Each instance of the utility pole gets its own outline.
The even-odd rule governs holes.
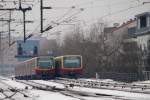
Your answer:
[[[23,13],[23,26],[24,30],[23,28],[24,38],[24,42],[27,41],[25,40],[29,38],[33,35],[29,35],[27,38],[26,35],[26,27],[25,20],[26,16],[25,18],[26,14],[25,16],[26,11],[32,10],[32,8],[30,7],[26,8],[22,8],[21,4],[21,0],[19,0],[19,8],[0,8],[0,10],[7,11],[22,11]]]
[[[9,48],[11,44],[11,35],[10,31],[11,27],[10,23],[11,21],[11,11],[9,11],[9,17],[8,26],[9,36],[8,34],[9,40],[8,44],[9,42]]]
[[[11,19],[11,10],[9,10],[9,14],[8,27],[8,36],[9,40],[8,43],[9,47],[15,43],[15,41],[11,42],[11,21],[14,19]]]
[[[32,10],[31,7],[26,8],[22,8],[21,4],[21,0],[19,0],[19,11],[20,9],[23,13],[23,24],[24,30],[23,28],[24,36],[24,43],[28,37],[26,37],[26,24],[25,22],[26,18],[25,20],[26,16],[25,13],[27,12],[25,11]]]
[[[2,34],[1,33],[3,32],[0,32],[0,65],[1,69],[0,67],[1,70],[1,74],[3,74],[3,56],[2,43]],[[3,21],[2,19],[2,23],[3,25]],[[2,30],[3,30],[3,29],[2,28]]]
[[[41,17],[41,33],[43,33],[43,0],[40,0],[40,9],[41,15],[40,13]]]
[[[1,18],[0,21],[4,21],[2,22],[6,21],[8,24],[8,34],[9,42],[8,43],[10,47],[13,43],[11,43],[11,33],[12,29],[11,31],[11,25],[10,24],[13,19],[11,19],[11,11],[10,9],[9,18],[10,19],[7,19]]]
[[[11,31],[15,31],[13,30],[11,30],[11,22],[14,21],[15,21],[15,19],[11,19],[11,14],[12,10],[9,10],[9,19],[0,18],[0,21],[4,21],[8,22],[8,40],[9,38],[8,43],[9,47],[15,43],[15,41],[12,42],[11,37]],[[33,21],[25,21],[25,23],[33,23]],[[20,22],[15,22],[18,23],[22,23]],[[30,36],[29,34],[28,38]],[[23,21],[23,23],[24,23],[24,22]]]
[[[14,19],[11,19],[11,10],[9,10],[9,14],[8,27],[8,36],[9,40],[8,43],[9,47],[15,43],[14,40],[12,43],[11,40],[11,21]]]
[[[40,16],[41,22],[40,20],[41,27],[41,31],[40,29],[41,33],[42,33],[46,31],[47,30],[43,30],[43,10],[46,9],[52,9],[52,7],[43,7],[43,0],[40,0]],[[51,28],[52,28],[52,27],[51,26]]]
[[[19,0],[19,8],[0,8],[1,11],[22,11],[23,13],[23,26],[24,38],[24,42],[27,41],[25,40],[29,38],[33,35],[28,35],[30,36],[26,37],[26,27],[25,22],[26,24],[25,18],[26,14],[25,16],[26,11],[31,10],[32,10],[31,7],[26,8],[22,8],[21,4],[21,0]]]
[[[3,68],[2,59],[3,59],[2,54],[1,43],[2,45],[1,38],[1,31],[0,34],[0,68],[1,66],[0,70],[1,74],[3,69],[2,66]]]

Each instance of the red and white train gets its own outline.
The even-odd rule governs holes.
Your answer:
[[[15,68],[15,78],[18,79],[49,79],[57,77],[68,77],[75,78],[79,77],[82,73],[83,68],[82,63],[82,56],[78,55],[66,55],[57,57],[44,56],[36,57],[26,61],[22,62],[19,63]]]

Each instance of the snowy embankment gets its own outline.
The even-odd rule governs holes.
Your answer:
[[[31,97],[27,98],[24,97],[18,93],[11,98],[14,100],[47,100],[51,99],[58,100],[80,100],[77,98],[66,96],[60,93],[56,92],[44,91],[40,90],[32,89],[33,88],[29,86],[15,81],[16,80],[12,80],[7,78],[0,77],[0,81],[6,84],[11,87],[15,88],[22,91],[23,93],[24,91],[27,95],[31,95],[29,96]],[[0,95],[0,99],[3,98],[5,97],[2,95]],[[28,90],[25,90],[25,87],[28,86]],[[4,88],[5,87],[0,87],[0,88]]]
[[[0,79],[0,81],[1,81],[10,86],[19,90],[19,89],[23,92],[30,96],[31,97],[26,97],[26,98],[21,95],[18,94],[20,93],[18,93],[10,99],[17,100],[47,100],[51,99],[56,100],[116,100],[108,97],[89,97],[76,95],[68,93],[68,95],[66,91],[61,92],[47,91],[39,90],[35,89],[31,89],[33,88],[31,87],[25,84],[17,82],[14,80],[9,79],[5,78],[4,79]],[[63,88],[65,87],[61,84],[60,84],[53,82],[46,81],[40,80],[38,80],[34,81],[42,84],[45,84],[53,86],[56,86],[58,88]],[[30,89],[29,87],[26,91],[25,87],[27,86],[30,87]],[[1,98],[2,98],[1,94],[0,97]]]
[[[68,90],[70,91],[79,92],[86,93],[90,93],[100,95],[98,94],[103,95],[115,96],[124,97],[129,99],[142,100],[140,99],[146,100],[150,100],[150,94],[138,93],[129,92],[117,90],[102,89],[97,89],[91,88],[79,87],[75,86],[73,87],[69,87]],[[66,87],[61,84],[57,83],[56,83],[52,81],[50,82],[51,81],[36,80],[34,81],[37,82],[48,85],[53,86],[57,86],[55,87],[59,88],[57,87],[64,88]],[[109,81],[113,82],[112,80],[106,80],[108,83],[108,81],[111,82]],[[90,80],[89,78],[89,80],[87,79],[89,82]],[[105,82],[105,80],[102,81]]]
[[[116,90],[102,89],[91,88],[81,87],[76,86],[70,87],[69,86],[67,87],[63,84],[55,82],[54,80],[49,81],[39,80],[31,80],[34,82],[39,83],[44,85],[55,86],[56,88],[65,89],[65,91],[48,91],[33,89],[32,86],[29,86],[25,84],[17,82],[17,81],[5,78],[0,77],[0,81],[5,83],[11,86],[11,87],[19,89],[31,96],[30,99],[31,100],[46,100],[50,99],[59,100],[92,100],[115,100],[114,97],[116,98],[117,97],[125,99],[138,100],[150,100],[150,94],[138,93],[128,92]],[[79,95],[77,95],[81,93],[90,94],[95,94],[97,97],[92,96],[92,95],[88,97]],[[26,86],[28,86],[28,90],[25,90]],[[105,80],[108,81],[112,81],[110,80]],[[147,81],[146,84],[149,84]],[[17,100],[19,99],[14,99]]]
[[[77,87],[76,86],[72,88],[68,88],[70,89],[68,90],[82,92],[86,92],[98,94],[101,94],[113,96],[119,96],[128,98],[133,99],[137,98],[135,99],[138,100],[136,99],[141,100],[143,100],[141,99],[146,100],[150,100],[150,94],[135,93],[120,91],[114,90],[100,89],[93,89],[91,88]]]
[[[132,91],[131,88],[126,88],[126,90],[130,90],[131,91],[121,91],[121,90],[118,86],[119,90],[116,89],[112,90],[112,88],[108,89],[98,89],[90,88],[82,87],[74,86],[73,88],[69,88],[69,90],[74,91],[82,92],[86,92],[98,94],[102,94],[115,96],[119,96],[124,97],[129,99],[142,100],[150,100],[150,92],[146,94],[141,92],[142,93],[138,93],[139,89],[136,89],[135,88],[133,93],[133,89]],[[114,80],[108,79],[103,79],[105,80],[98,79],[100,80],[94,79],[82,79],[80,80],[92,81],[96,81],[94,82],[100,81],[105,83],[109,82],[110,83],[121,83],[123,82],[112,81]],[[149,85],[150,87],[150,81],[145,81],[141,82],[136,82],[131,84],[142,84]],[[143,91],[150,91],[150,89],[146,90]],[[137,90],[137,94],[136,91],[136,90]]]
[[[65,89],[65,86],[62,84],[54,82],[53,80],[51,81],[38,80],[33,80],[33,82],[36,82],[41,84],[48,85],[52,87],[56,86],[54,87],[61,89]]]
[[[82,93],[80,92],[90,94],[104,95],[113,96],[117,96],[126,98],[130,99],[141,100],[141,99],[146,100],[150,100],[150,94],[138,93],[128,92],[116,90],[102,89],[97,89],[91,88],[79,87],[76,86],[72,87],[68,87],[67,89],[68,91],[72,91]],[[48,85],[52,86],[56,86],[58,88],[64,88],[66,87],[62,84],[57,83],[53,81],[48,81],[38,80],[34,80],[34,82],[38,82],[39,83]],[[106,80],[107,82],[110,81],[112,82],[112,80]]]

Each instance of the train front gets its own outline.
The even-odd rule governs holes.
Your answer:
[[[72,78],[76,78],[81,76],[82,72],[82,56],[78,55],[71,55],[69,56],[64,56],[63,59],[63,66],[62,71],[64,74],[65,75]]]
[[[54,64],[54,58],[52,57],[38,57],[37,60],[36,74],[38,79],[49,79],[54,78],[55,73]]]

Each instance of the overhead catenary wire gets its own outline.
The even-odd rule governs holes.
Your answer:
[[[136,1],[140,2],[137,0],[133,0],[129,1],[124,1],[111,4],[109,4],[109,10],[110,10],[109,14],[103,16],[106,17],[104,16],[109,16],[115,14],[113,13],[115,12],[111,13],[111,6],[113,5],[124,4],[128,2],[138,2]],[[72,16],[69,17],[64,19],[62,22],[66,20],[67,19],[71,18]],[[107,5],[99,5],[101,6],[105,6],[108,7],[108,3]],[[88,7],[83,7],[84,9],[88,9]],[[79,4],[75,6],[77,8],[76,6],[79,6]],[[86,5],[88,2],[86,2],[85,4]],[[84,5],[84,3],[82,4],[80,5]],[[91,0],[90,3],[91,5]],[[94,7],[96,6],[91,6]],[[73,15],[75,15],[74,13]],[[93,1],[92,0],[92,2],[93,2]],[[125,8],[125,10],[126,10],[126,9]],[[122,11],[122,10],[121,9],[121,11]],[[124,10],[123,9],[123,11],[124,11]],[[117,10],[117,12],[118,12],[118,11]],[[76,14],[77,14],[77,13],[76,12]],[[61,17],[61,19],[62,19],[62,18]],[[98,6],[98,7],[99,7],[99,6]]]
[[[122,13],[131,9],[133,9],[144,5],[142,4],[137,4],[139,5],[129,7],[127,8],[116,11],[105,15],[100,17],[100,19],[111,15]]]
[[[57,22],[60,21],[62,19],[67,15],[74,9],[72,8],[70,9],[64,14],[59,18],[55,21]]]
[[[61,23],[65,23],[63,22],[67,23],[72,20],[70,19],[75,15],[79,14],[81,10],[82,12],[83,10],[84,9],[80,9],[78,12],[74,13],[68,17],[63,20],[59,22],[54,23],[53,24],[57,25],[55,27],[61,24]],[[47,28],[53,25],[51,25],[52,23],[47,25],[46,24],[46,28]],[[53,26],[53,27],[54,27],[55,26]]]
[[[71,22],[73,18],[75,18],[76,15],[77,15],[80,13],[84,10],[83,8],[78,9],[78,11],[65,18],[65,16],[63,16],[61,19],[63,19],[62,21],[58,22],[58,20],[57,19],[55,24],[58,24],[58,25],[62,23],[68,23],[68,22]],[[64,19],[63,18],[64,18]]]
[[[123,9],[113,12],[109,13],[99,17],[100,18],[91,19],[93,20],[88,20],[88,22],[92,22],[90,21],[94,22],[92,21],[97,21],[101,19],[106,18],[106,17],[118,14],[123,13],[130,10],[131,9],[133,9],[143,6],[142,2],[141,4],[135,5],[136,6],[131,6],[127,8]]]
[[[7,14],[9,12],[5,12],[5,13],[0,14],[0,16],[3,16]]]
[[[60,23],[60,24],[64,22],[69,22],[70,20],[72,20],[73,17],[76,18],[74,16],[77,15],[78,13],[73,14],[69,16],[67,18],[65,18],[66,16],[69,15],[70,13],[67,14],[67,12],[65,14],[58,19],[56,21],[62,20]],[[111,13],[110,11],[109,15],[108,14],[104,16],[105,17],[105,16],[110,16],[110,15],[113,15],[115,12],[113,12]],[[85,8],[84,9],[88,9],[88,7],[86,7],[86,5],[87,3],[84,4],[81,4],[81,5],[85,5]],[[132,1],[137,1],[137,0],[132,0]],[[114,3],[114,4],[117,4],[117,3]],[[110,5],[113,5],[113,4],[110,4]],[[130,0],[129,2],[131,2]],[[55,9],[55,7],[53,7]],[[91,2],[89,3],[90,4]],[[121,5],[121,2],[120,2]],[[108,6],[108,5],[105,5]],[[64,20],[63,20],[64,17]],[[118,3],[119,4],[119,3]],[[79,4],[80,5],[80,4]],[[95,7],[95,6],[94,6]],[[57,7],[56,7],[57,8]],[[59,8],[59,7],[58,7]],[[60,7],[61,8],[61,7]],[[69,11],[68,11],[69,12]],[[118,11],[117,11],[118,12]],[[116,14],[117,14],[117,13]]]
[[[109,5],[110,6],[123,5],[127,4],[128,3],[132,3],[136,2],[140,3],[140,1],[138,0],[128,0],[126,1],[122,1],[110,4]],[[87,8],[91,8],[91,6],[89,5],[94,4],[94,2],[93,0],[93,2],[90,2],[88,6],[85,2],[85,4],[80,4],[82,5],[79,4],[74,6],[78,7],[77,6],[79,7],[83,6],[81,7]],[[94,8],[101,7],[108,7],[108,5],[109,4],[103,4],[105,5],[101,4],[95,3],[98,4],[94,6]],[[99,1],[95,1],[96,2],[97,2]]]
[[[111,13],[110,11],[109,14],[107,14],[103,16],[99,17],[101,18],[109,16],[115,14],[128,10],[134,8],[141,6],[142,5],[139,5],[135,6],[124,9],[114,12]],[[66,18],[65,19],[58,23],[58,25],[64,22],[69,22],[73,16],[77,14],[78,14],[78,12]],[[51,24],[46,25],[49,26]],[[136,0],[132,0],[134,1]],[[84,9],[86,9],[85,7]],[[68,19],[69,21],[67,21]],[[107,4],[107,6],[108,6],[108,5]],[[61,17],[61,19],[62,19],[62,18]]]
[[[12,0],[14,1],[10,0],[1,0],[0,2],[8,2],[6,3],[11,2],[20,2],[17,0]],[[22,0],[22,2],[34,2],[36,0]]]

